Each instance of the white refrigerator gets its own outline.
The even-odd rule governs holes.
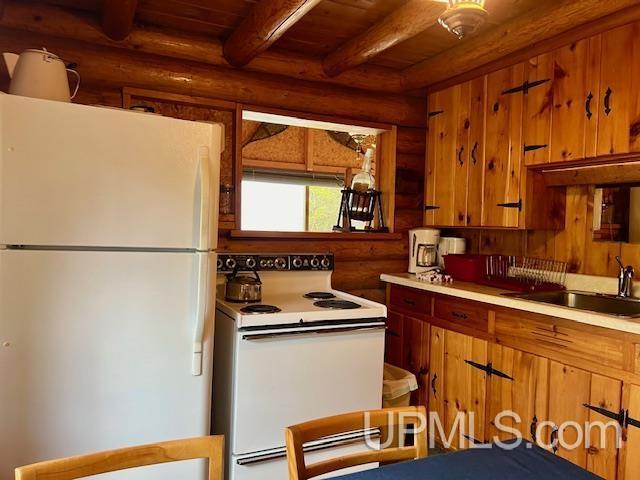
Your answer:
[[[12,479],[14,467],[49,459],[145,443],[210,434],[213,335],[219,170],[223,134],[221,125],[177,120],[151,114],[62,103],[0,94],[0,480]],[[119,479],[204,478],[203,461],[192,461],[107,475]]]

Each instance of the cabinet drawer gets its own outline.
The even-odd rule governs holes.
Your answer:
[[[429,315],[431,307],[431,296],[429,293],[419,290],[391,285],[390,300],[391,307],[402,309],[415,315],[416,314]]]
[[[563,355],[556,358],[562,358],[567,355],[614,368],[624,369],[625,340],[608,336],[602,328],[583,325],[578,328],[572,328],[569,321],[546,316],[513,310],[496,310],[496,337],[499,343],[507,342],[511,340],[518,344],[525,342],[531,346],[543,348],[548,351],[554,351]]]
[[[439,319],[455,324],[486,332],[488,331],[488,324],[489,310],[486,305],[452,297],[437,296],[435,302],[435,309],[434,316]]]

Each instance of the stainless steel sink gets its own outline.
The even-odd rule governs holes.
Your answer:
[[[557,292],[511,293],[504,295],[516,298],[582,310],[621,317],[632,318],[640,317],[640,300],[617,297],[613,295],[608,295],[576,291],[559,291]]]

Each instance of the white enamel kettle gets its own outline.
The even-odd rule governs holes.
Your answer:
[[[32,49],[26,50],[19,55],[12,53],[2,53],[11,79],[9,93],[24,96],[58,101],[69,102],[74,98],[80,85],[80,77],[78,72],[65,66],[64,62],[57,56],[44,49]],[[76,76],[77,80],[73,94],[71,96],[67,72]]]

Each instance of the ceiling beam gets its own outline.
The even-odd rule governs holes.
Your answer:
[[[405,40],[411,38],[435,24],[439,16],[444,12],[446,5],[438,2],[421,0],[410,0],[361,34],[347,41],[337,49],[324,58],[323,67],[326,74],[330,76],[335,76],[349,69],[367,62],[384,51]]]
[[[105,46],[216,66],[229,67],[228,63],[223,56],[223,45],[218,39],[207,36],[183,33],[148,27],[134,27],[128,37],[122,41],[115,41],[106,36],[97,20],[89,15],[46,4],[31,4],[16,0],[3,0],[6,5],[4,18],[0,19],[0,26]],[[275,74],[296,79],[327,83],[373,91],[401,93],[403,89],[401,71],[370,65],[355,68],[335,77],[329,77],[324,73],[320,60],[293,53],[270,49],[252,61],[245,69],[250,72]]]
[[[405,79],[405,88],[409,90],[427,87],[504,57],[537,43],[551,38],[580,25],[596,20],[622,9],[634,6],[638,7],[638,0],[560,0],[535,8],[480,35],[464,40],[460,44],[429,59],[407,68],[403,72]]]
[[[103,29],[107,36],[112,39],[118,41],[123,40],[128,36],[132,29],[137,5],[137,0],[104,0],[103,4],[102,23]]]
[[[320,0],[260,0],[252,8],[249,14],[233,32],[224,45],[224,56],[231,65],[238,67],[244,66],[258,55],[266,50],[310,10],[320,2]]]

